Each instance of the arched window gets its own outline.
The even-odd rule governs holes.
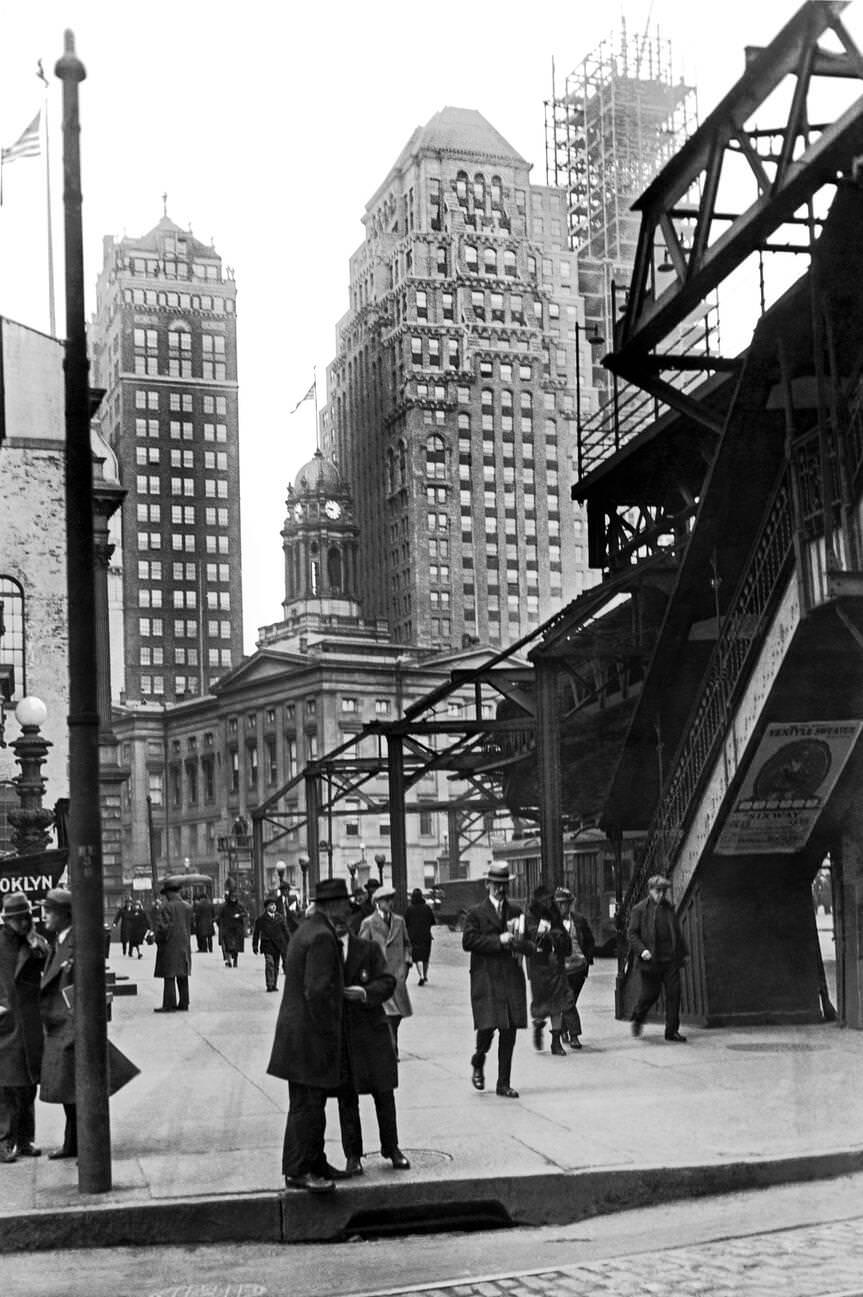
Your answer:
[[[426,457],[426,466],[425,470],[427,478],[447,479],[447,446],[444,438],[437,435],[432,435],[427,438],[425,451]]]
[[[497,275],[497,255],[496,250],[492,247],[485,247],[483,254],[484,273],[488,275]]]
[[[477,173],[474,179],[473,189],[474,205],[477,210],[484,212],[485,208],[485,179],[483,174]]]
[[[320,596],[320,567],[319,548],[317,542],[312,542],[310,546],[310,592],[312,596]]]
[[[463,171],[458,171],[456,179],[456,194],[459,205],[463,206],[467,206],[468,196],[468,177],[467,173]]]
[[[500,175],[494,175],[491,180],[491,206],[493,210],[501,209],[502,204],[502,184]]]
[[[3,667],[10,666],[14,673],[10,698],[23,698],[26,693],[24,622],[24,599],[23,588],[15,578],[3,575],[0,579],[0,663]]]
[[[340,593],[343,587],[342,564],[342,556],[339,548],[334,546],[328,549],[327,565],[328,584],[331,592]]]

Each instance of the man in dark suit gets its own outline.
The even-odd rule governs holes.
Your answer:
[[[43,1033],[39,1007],[39,992],[41,976],[49,950],[48,942],[34,930],[30,903],[24,893],[16,891],[3,896],[0,932],[0,1163],[10,1163],[21,1157],[37,1157],[41,1151],[35,1144],[35,1105],[43,1048]]]
[[[335,1189],[334,1177],[326,1159],[324,1145],[327,1095],[337,1093],[342,1077],[342,1027],[344,982],[342,948],[334,923],[345,920],[349,906],[347,887],[341,878],[318,881],[314,894],[314,909],[290,940],[285,966],[284,990],[267,1072],[289,1082],[289,1106],[283,1146],[283,1171],[287,1187],[303,1188],[313,1193],[326,1193]]]
[[[638,964],[641,982],[639,998],[632,1013],[632,1035],[639,1036],[648,1013],[664,989],[665,993],[665,1040],[674,1043],[686,1043],[686,1038],[679,1032],[681,991],[680,970],[689,955],[675,907],[667,900],[671,881],[660,875],[654,875],[648,881],[648,897],[634,906],[631,914],[628,935],[630,949]]]
[[[77,1137],[74,1048],[75,1040],[73,1005],[75,939],[72,924],[72,897],[68,889],[56,888],[49,890],[42,904],[44,924],[54,943],[41,978],[40,997],[40,1012],[45,1033],[41,1072],[40,1098],[43,1102],[62,1103],[66,1117],[63,1144],[49,1155],[50,1160],[77,1157]]]
[[[180,882],[169,878],[162,886],[163,899],[153,915],[153,928],[157,951],[154,972],[154,977],[163,979],[163,1004],[153,1012],[162,1013],[189,1010],[189,977],[191,970],[191,946],[192,906],[180,896]]]
[[[536,948],[519,933],[520,910],[508,902],[507,891],[510,880],[508,865],[492,863],[486,876],[488,897],[468,912],[463,932],[463,949],[471,954],[470,967],[471,1000],[476,1038],[476,1049],[471,1061],[473,1086],[480,1091],[485,1088],[484,1063],[496,1029],[498,1033],[498,1074],[496,1092],[501,1097],[518,1098],[518,1092],[511,1087],[511,1066],[517,1029],[527,1027],[527,1008],[525,978],[517,955],[533,952]]]
[[[342,1142],[348,1175],[362,1175],[363,1142],[358,1094],[371,1094],[375,1104],[382,1156],[389,1159],[396,1170],[409,1170],[410,1162],[399,1147],[395,1095],[398,1082],[397,1060],[388,1018],[383,1006],[395,991],[396,977],[388,970],[384,953],[376,942],[354,936],[344,922],[336,923],[344,953],[343,1078],[337,1094]]]

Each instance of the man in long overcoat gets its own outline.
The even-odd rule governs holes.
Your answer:
[[[685,1044],[686,1038],[679,1032],[681,988],[680,971],[688,956],[687,946],[675,908],[667,899],[671,881],[660,875],[654,875],[648,881],[648,897],[632,908],[628,932],[630,950],[638,962],[641,983],[640,994],[631,1018],[633,1035],[640,1036],[647,1013],[665,989],[665,1041]]]
[[[313,912],[301,923],[289,943],[285,967],[284,989],[267,1072],[289,1082],[289,1107],[283,1145],[283,1169],[286,1185],[318,1193],[331,1192],[335,1186],[324,1148],[327,1096],[338,1091],[342,1076],[342,1028],[344,984],[342,946],[333,923],[346,919],[349,903],[347,888],[343,879],[326,879],[316,883]]]
[[[519,908],[508,903],[507,893],[510,877],[508,865],[492,863],[486,876],[488,898],[467,912],[462,941],[463,949],[470,953],[471,1002],[476,1033],[476,1049],[471,1061],[473,1086],[480,1091],[485,1088],[484,1063],[496,1029],[498,1033],[498,1074],[496,1092],[500,1097],[518,1098],[518,1093],[511,1087],[511,1067],[517,1029],[527,1027],[526,985],[518,955],[530,952],[535,948],[514,930],[521,915]]]
[[[385,1001],[384,1010],[392,1033],[396,1059],[398,1062],[398,1030],[402,1018],[412,1015],[412,1007],[407,987],[407,978],[412,962],[412,949],[404,918],[393,911],[395,889],[390,885],[381,885],[374,893],[375,908],[373,913],[362,921],[358,934],[362,939],[375,941],[383,952],[387,969],[394,976],[396,983],[393,994]]]
[[[226,967],[238,967],[238,955],[244,952],[244,945],[248,914],[233,885],[229,883],[226,887],[224,903],[219,907],[216,919],[219,929],[219,939]]]
[[[205,895],[200,897],[195,901],[193,909],[193,926],[199,953],[212,953],[213,938],[215,931],[213,903],[209,896]]]
[[[162,889],[164,898],[155,912],[153,928],[156,945],[155,977],[163,979],[163,1003],[155,1012],[189,1011],[189,978],[191,971],[191,938],[192,906],[180,896],[180,884],[168,879]]]
[[[66,1119],[63,1144],[47,1156],[52,1160],[77,1157],[77,1135],[74,1056],[75,1036],[73,1006],[75,939],[72,924],[72,897],[68,889],[56,888],[50,890],[42,904],[44,923],[54,944],[41,978],[40,997],[40,1011],[45,1034],[41,1073],[40,1097],[44,1103],[62,1103]]]
[[[33,929],[31,905],[22,891],[4,895],[0,933],[0,1162],[8,1163],[25,1156],[39,1156],[41,1150],[35,1146],[35,1103],[43,1050],[43,1034],[39,1006],[40,979],[49,951],[48,943]]]
[[[375,1103],[381,1153],[398,1170],[409,1169],[410,1163],[399,1147],[395,1099],[398,1077],[396,1057],[384,1005],[395,989],[395,978],[387,969],[383,952],[377,943],[354,936],[345,925],[336,924],[340,937],[346,949],[344,965],[343,1058],[343,1078],[337,1094],[342,1143],[348,1176],[362,1174],[363,1141],[358,1098],[359,1094],[371,1094]]]

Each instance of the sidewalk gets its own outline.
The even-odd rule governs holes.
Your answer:
[[[265,1072],[280,997],[264,992],[263,960],[246,951],[237,970],[225,969],[218,955],[195,955],[189,1015],[153,1015],[163,985],[152,978],[153,952],[137,962],[112,949],[111,968],[138,981],[138,995],[115,999],[111,1039],[141,1067],[141,1075],[111,1100],[113,1189],[104,1195],[80,1196],[75,1162],[27,1160],[0,1168],[0,1250],[174,1242],[295,1241],[375,1234],[431,1220],[453,1229],[467,1220],[527,1224],[559,1223],[648,1203],[843,1173],[863,1168],[863,1034],[825,1026],[706,1032],[687,1028],[687,1046],[668,1046],[654,1025],[638,1041],[612,1015],[614,961],[598,962],[581,998],[585,1048],[563,1059],[533,1052],[529,1032],[520,1033],[512,1077],[521,1099],[503,1100],[494,1095],[494,1056],[486,1066],[489,1089],[480,1095],[470,1085],[471,1028],[466,957],[455,934],[439,932],[427,987],[410,982],[415,1015],[402,1024],[399,1111],[401,1142],[413,1165],[399,1174],[378,1156],[371,1101],[362,1100],[367,1152],[365,1177],[348,1182],[326,1199],[283,1189],[279,1164],[288,1086]],[[46,1150],[61,1141],[62,1109],[37,1104],[37,1140]],[[335,1103],[328,1107],[328,1158],[342,1166]]]

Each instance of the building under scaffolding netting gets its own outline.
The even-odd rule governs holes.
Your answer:
[[[584,316],[576,339],[584,382],[577,393],[579,446],[577,471],[580,477],[657,417],[661,407],[641,390],[613,380],[600,364],[603,353],[614,348],[614,328],[625,303],[625,287],[631,278],[640,218],[630,207],[697,127],[697,91],[674,74],[672,44],[657,31],[631,35],[622,20],[619,33],[601,42],[565,80],[561,93],[553,75],[552,97],[545,105],[547,183],[567,190],[569,243],[578,254],[579,289],[584,301]],[[677,352],[718,350],[718,322],[711,303],[706,303],[667,344]],[[663,249],[658,248],[654,273],[659,277],[672,268]],[[690,373],[675,381],[685,388],[697,380]]]

